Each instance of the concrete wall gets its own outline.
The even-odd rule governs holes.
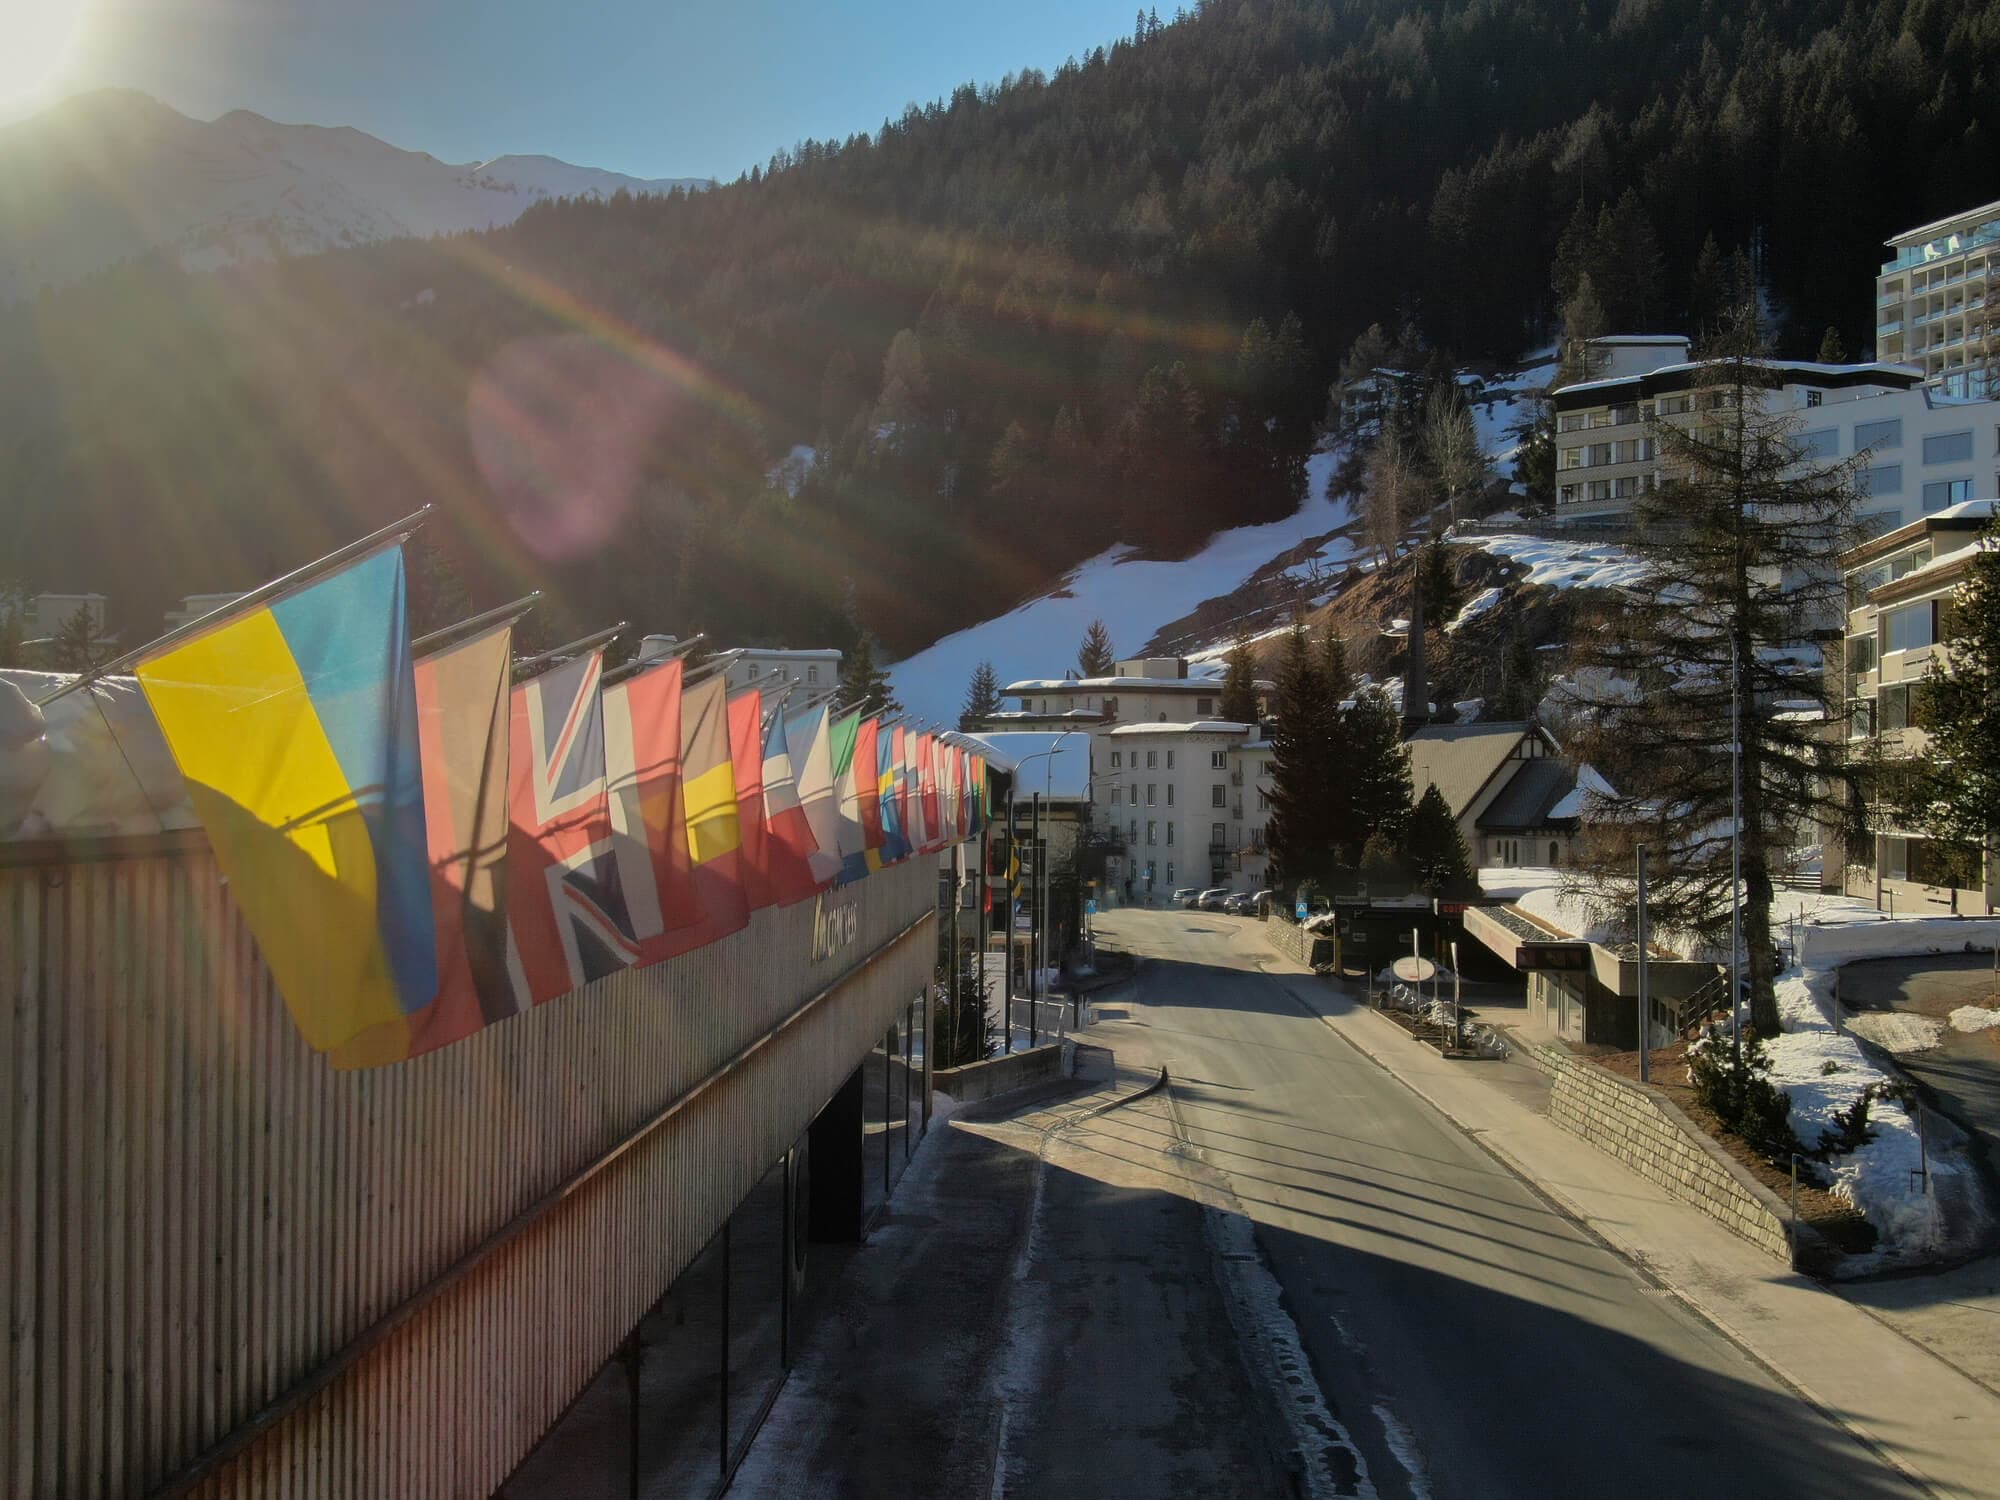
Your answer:
[[[1334,945],[1332,938],[1309,933],[1292,922],[1274,914],[1264,921],[1266,939],[1274,949],[1297,962],[1309,966],[1332,962]]]
[[[1521,1049],[1526,1059],[1552,1076],[1551,1118],[1764,1251],[1789,1263],[1792,1257],[1787,1236],[1788,1208],[1661,1095],[1552,1048],[1531,1045]]]
[[[1065,1043],[1047,1043],[1024,1051],[952,1068],[933,1070],[933,1089],[960,1103],[986,1099],[1037,1083],[1051,1081],[1061,1076]]]

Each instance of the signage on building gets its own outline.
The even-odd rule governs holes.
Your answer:
[[[829,905],[823,895],[815,900],[810,959],[815,963],[830,959],[856,942],[859,936],[858,906],[852,901]]]
[[[1588,972],[1590,965],[1590,957],[1587,945],[1579,942],[1524,942],[1519,945],[1515,962],[1517,969],[1567,972]]]

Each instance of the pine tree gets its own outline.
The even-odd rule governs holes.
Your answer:
[[[1461,602],[1455,567],[1445,546],[1440,540],[1434,539],[1423,547],[1418,562],[1419,580],[1426,615],[1438,629],[1457,613]]]
[[[1732,738],[1740,745],[1742,920],[1755,1028],[1768,1036],[1777,1032],[1771,917],[1776,869],[1799,829],[1839,818],[1849,775],[1839,741],[1793,709],[1828,703],[1825,675],[1796,668],[1793,652],[1846,607],[1840,578],[1827,563],[1860,538],[1854,518],[1856,460],[1807,463],[1794,414],[1766,409],[1767,383],[1753,310],[1745,305],[1704,355],[1693,422],[1656,419],[1652,431],[1666,481],[1637,502],[1630,545],[1651,570],[1647,591],[1618,617],[1617,627],[1578,636],[1569,690],[1571,752],[1619,789],[1566,883],[1571,893],[1615,920],[1630,910],[1631,845],[1642,840],[1656,853],[1650,899],[1658,928],[1691,931],[1726,950],[1731,924]],[[1741,734],[1732,737],[1732,699],[1740,701]]]
[[[1486,707],[1484,718],[1495,721],[1524,721],[1535,717],[1544,691],[1539,657],[1533,642],[1524,630],[1517,626],[1510,636],[1500,669],[1499,687]]]
[[[1297,623],[1284,639],[1277,673],[1273,720],[1270,809],[1267,831],[1274,885],[1291,891],[1307,880],[1323,881],[1337,865],[1338,832],[1330,817],[1332,788],[1327,755],[1338,730],[1336,711],[1327,698],[1324,678],[1312,656],[1306,632]]]
[[[972,732],[982,727],[983,721],[1000,711],[1002,702],[996,672],[991,662],[983,660],[976,667],[970,679],[958,726],[961,731]]]
[[[1473,875],[1469,851],[1461,830],[1438,786],[1434,783],[1428,786],[1412,812],[1408,834],[1408,859],[1416,879],[1434,894],[1472,880]]]
[[[1230,649],[1225,659],[1226,671],[1218,705],[1218,715],[1224,721],[1257,725],[1261,722],[1255,683],[1256,673],[1255,655],[1246,639],[1239,639]]]
[[[1829,324],[1823,335],[1815,358],[1819,363],[1839,365],[1846,362],[1844,343],[1836,326]]]
[[[1320,645],[1320,669],[1329,701],[1338,712],[1354,692],[1354,679],[1348,663],[1344,638],[1329,619],[1323,624]]]
[[[863,628],[857,631],[852,645],[843,657],[840,673],[840,703],[844,709],[861,711],[864,715],[892,716],[901,712],[901,705],[895,698],[887,674],[876,665],[872,635]]]
[[[79,673],[89,671],[112,656],[110,644],[99,637],[95,619],[87,607],[80,607],[68,615],[58,628],[51,647],[54,664],[58,670]]]
[[[1102,619],[1094,619],[1088,627],[1079,650],[1077,665],[1079,677],[1090,678],[1109,676],[1116,666],[1115,650],[1107,627]]]
[[[1952,596],[1940,659],[1921,687],[1919,713],[1926,739],[1904,798],[1917,823],[1940,849],[1957,885],[1972,885],[1980,878],[1981,855],[2000,828],[2000,519],[1989,520],[1967,566],[1967,577]]]
[[[1586,273],[1578,282],[1576,290],[1564,306],[1558,382],[1573,383],[1592,379],[1601,363],[1601,355],[1594,342],[1607,333],[1606,314],[1590,276]]]
[[[1399,847],[1408,827],[1413,798],[1408,751],[1403,742],[1400,716],[1379,689],[1365,690],[1342,719],[1349,763],[1345,780],[1349,790],[1350,826],[1342,832],[1342,844],[1355,848],[1377,835]]]

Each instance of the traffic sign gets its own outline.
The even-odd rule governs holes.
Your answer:
[[[1435,963],[1430,960],[1412,955],[1406,955],[1397,959],[1392,966],[1394,976],[1406,982],[1421,983],[1434,977],[1437,971]]]
[[[1308,917],[1308,907],[1306,901],[1300,900],[1295,903],[1295,919],[1302,924]]]

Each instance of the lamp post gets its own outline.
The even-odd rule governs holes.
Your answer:
[[[1045,781],[1043,794],[1035,794],[1033,841],[1035,856],[1035,867],[1032,878],[1031,895],[1030,961],[1035,972],[1030,975],[1030,1011],[1031,1045],[1038,1039],[1039,989],[1046,942],[1046,905],[1048,890],[1046,875],[1046,854],[1040,830],[1040,806],[1044,800],[1052,801],[1053,758],[1065,739],[1084,731],[1069,728],[1059,733],[1048,748],[1022,757],[1015,764],[1015,775],[1018,783],[1020,769],[1035,758],[1045,759]],[[1010,815],[1010,839],[1013,830]]]

